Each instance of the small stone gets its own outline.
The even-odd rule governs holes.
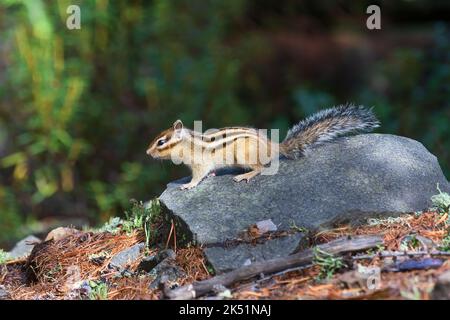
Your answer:
[[[268,232],[272,232],[277,231],[277,227],[270,218],[266,220],[264,220],[257,222],[256,226],[261,234]]]
[[[228,290],[224,285],[220,284],[217,284],[213,286],[213,291],[217,294],[226,290]]]
[[[243,264],[243,266],[246,266],[251,265],[252,261],[251,263],[251,259],[246,259]]]
[[[218,297],[230,299],[234,298],[233,297],[233,296],[230,290],[228,289],[227,289],[223,291],[219,293],[218,292]]]
[[[161,251],[158,255],[159,260],[162,261],[166,259],[176,259],[176,254],[172,249],[169,249]]]
[[[144,257],[140,263],[137,269],[139,271],[149,272],[165,259],[169,258],[175,260],[176,256],[175,252],[171,249],[161,251],[155,255]]]
[[[10,299],[10,295],[9,293],[4,286],[0,286],[0,300],[8,300]]]
[[[165,249],[166,253],[160,252],[168,256],[154,267],[148,274],[156,278],[152,282],[148,288],[153,289],[158,288],[161,283],[171,282],[175,282],[180,278],[186,275],[183,269],[175,264],[175,258],[176,256],[173,250],[166,250]]]
[[[138,243],[129,248],[126,249],[120,252],[113,257],[110,262],[110,267],[115,269],[122,270],[128,265],[136,261],[140,256],[142,250],[145,246],[145,244],[143,243]]]
[[[159,268],[155,267],[151,273],[152,274],[156,274],[156,277],[154,281],[150,284],[149,288],[152,289],[158,288],[159,285],[163,282],[174,282],[178,280],[180,278],[185,276],[186,275],[183,269],[182,269],[178,266],[174,265],[164,264]]]
[[[71,235],[73,235],[79,233],[80,231],[76,229],[72,228],[63,227],[59,227],[55,229],[54,229],[48,233],[44,241],[47,241],[52,240],[57,241],[65,238]]]
[[[19,241],[9,253],[9,258],[12,260],[27,257],[31,252],[36,244],[40,243],[41,241],[40,239],[32,235],[29,236]]]

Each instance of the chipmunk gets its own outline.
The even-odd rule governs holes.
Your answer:
[[[379,126],[379,122],[371,110],[363,107],[347,104],[323,110],[301,121],[289,130],[283,142],[279,143],[272,141],[255,129],[244,127],[231,127],[223,128],[211,133],[201,133],[185,128],[181,120],[175,121],[172,127],[160,133],[150,144],[146,153],[156,159],[171,159],[175,162],[182,162],[192,169],[192,179],[189,183],[181,185],[181,189],[190,189],[196,186],[212,172],[221,167],[240,167],[251,169],[249,172],[235,176],[234,181],[238,182],[243,180],[248,182],[262,171],[276,157],[283,156],[290,159],[296,159],[301,157],[314,146],[335,140],[339,136],[370,131]],[[271,152],[278,149],[280,152]],[[258,155],[267,155],[262,158]]]

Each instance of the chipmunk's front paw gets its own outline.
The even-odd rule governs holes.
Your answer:
[[[179,188],[182,190],[188,190],[193,188],[198,184],[196,183],[186,183],[188,184],[184,184]]]

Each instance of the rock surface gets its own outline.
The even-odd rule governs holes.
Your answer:
[[[54,241],[58,241],[63,239],[69,236],[82,232],[78,230],[73,228],[61,227],[59,227],[54,229],[49,232],[44,240],[45,241],[53,240]]]
[[[0,300],[8,300],[10,299],[10,295],[9,293],[4,286],[0,286]]]
[[[29,236],[19,241],[9,253],[9,258],[12,260],[27,257],[31,252],[36,244],[41,242],[42,241],[38,238],[32,235]]]
[[[215,177],[207,178],[195,188],[190,190],[179,190],[179,186],[190,178],[186,178],[170,183],[160,198],[167,220],[174,219],[177,223],[177,239],[188,241],[193,240],[208,247],[207,254],[209,259],[216,271],[221,269],[220,265],[225,264],[227,268],[240,266],[243,259],[268,259],[281,254],[289,254],[295,246],[288,246],[280,240],[275,249],[255,249],[266,253],[259,256],[246,245],[240,245],[228,251],[223,249],[223,243],[228,240],[240,238],[240,234],[250,226],[262,220],[271,219],[279,230],[288,230],[293,223],[297,226],[312,230],[331,227],[336,224],[348,222],[357,223],[365,221],[367,218],[393,216],[403,213],[419,211],[431,206],[430,197],[437,193],[438,182],[441,189],[448,192],[450,188],[436,158],[421,143],[404,137],[381,134],[367,134],[342,138],[337,141],[316,148],[303,158],[298,160],[281,160],[278,174],[270,176],[265,175],[258,176],[249,183],[237,183],[233,181],[230,171],[218,172]],[[273,246],[271,239],[265,246]]]
[[[127,266],[135,261],[140,257],[142,249],[143,250],[145,246],[145,244],[143,243],[138,243],[120,252],[113,257],[110,262],[110,267],[115,269],[122,270],[126,268]]]
[[[170,249],[164,250],[154,256],[153,262],[159,262],[152,268],[151,268],[147,274],[153,277],[154,279],[149,286],[150,289],[158,288],[161,283],[169,284],[175,282],[180,278],[186,275],[183,269],[176,264],[176,255],[174,251]],[[140,270],[145,271],[144,268]],[[140,267],[142,267],[142,261]],[[148,264],[146,267],[150,267]]]
[[[236,246],[224,247],[217,246],[204,248],[205,255],[209,262],[213,265],[215,272],[220,273],[229,271],[235,268],[247,265],[259,261],[286,256],[295,252],[304,236],[302,233],[297,233],[293,235],[272,239],[260,244],[250,244],[244,243]]]
[[[144,257],[141,261],[137,269],[139,271],[150,272],[160,263],[166,259],[170,259],[175,260],[176,256],[175,252],[171,249],[167,249],[150,256]]]

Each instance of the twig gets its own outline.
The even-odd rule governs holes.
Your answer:
[[[3,264],[5,265],[9,265],[23,263],[27,262],[28,257],[23,257],[16,259],[7,261]]]
[[[252,283],[248,284],[244,284],[238,287],[233,289],[234,292],[239,291],[246,287],[256,284],[259,284],[268,280],[272,278],[277,276],[281,276],[291,272],[302,270],[303,270],[312,266],[314,265],[312,264],[308,264],[306,265],[288,269],[269,275],[257,280]]]
[[[171,299],[193,299],[208,293],[218,286],[228,286],[236,282],[254,277],[262,273],[269,274],[279,272],[288,269],[308,265],[314,260],[314,249],[308,249],[298,253],[285,257],[254,263],[214,277],[209,279],[197,282],[171,290],[165,289],[164,294]],[[344,237],[318,246],[321,250],[329,253],[335,255],[368,249],[376,247],[383,243],[383,237],[376,235],[374,236],[366,236]]]
[[[174,230],[174,251],[176,254],[177,250],[177,243],[176,230],[176,226],[172,218],[172,222]]]
[[[450,256],[450,252],[433,250],[431,251],[382,251],[378,253],[372,254],[361,255],[352,257],[353,260],[374,259],[372,258],[378,257],[383,258],[390,257],[411,256],[423,256],[427,255],[434,256]]]
[[[170,239],[174,228],[174,224],[172,219],[172,222],[168,237],[166,243],[165,249],[167,249],[169,244]]]

